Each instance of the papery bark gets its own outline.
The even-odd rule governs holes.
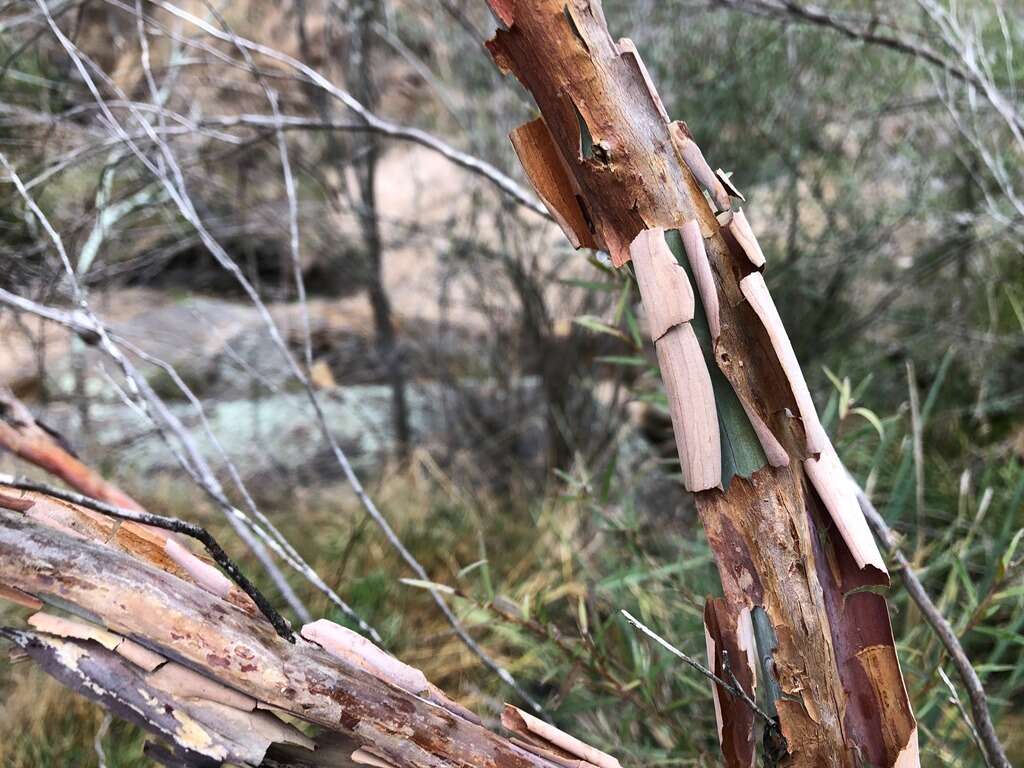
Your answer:
[[[596,245],[608,251],[617,266],[630,259],[630,245],[659,231],[679,230],[713,335],[699,362],[713,360],[735,394],[753,428],[747,431],[765,457],[761,469],[715,480],[707,470],[711,452],[702,441],[713,421],[724,424],[721,397],[696,384],[699,355],[679,342],[687,332],[687,291],[673,287],[675,273],[635,263],[670,402],[685,482],[692,490],[722,577],[724,600],[714,604],[710,646],[718,655],[752,611],[765,615],[772,647],[763,649],[773,676],[762,689],[778,692],[770,704],[785,740],[781,765],[850,768],[866,763],[885,768],[915,764],[916,729],[895,652],[884,598],[873,591],[888,581],[858,522],[837,493],[842,491],[831,462],[813,464],[811,470],[830,477],[810,483],[804,463],[831,449],[790,342],[761,274],[768,263],[744,215],[731,207],[737,187],[714,172],[684,122],[670,122],[633,46],[617,45],[609,34],[599,0],[490,0],[504,25],[486,45],[503,72],[513,73],[534,97],[557,155],[559,173],[565,171]],[[749,710],[723,705],[722,745],[732,764],[748,763]],[[663,354],[668,339],[675,339],[676,353]]]
[[[285,767],[353,765],[353,753],[361,749],[398,768],[428,768],[486,766],[494,768],[551,768],[549,763],[471,720],[341,659],[300,638],[293,644],[280,637],[268,622],[199,587],[107,543],[70,534],[62,525],[0,508],[0,582],[56,610],[71,611],[80,618],[37,618],[32,629],[0,628],[0,633],[22,649],[53,677],[120,716],[134,721],[161,741],[150,753],[173,765],[203,765],[222,762]],[[271,712],[300,719],[326,730],[313,742]],[[335,739],[344,737],[344,746],[335,749]],[[20,492],[0,484],[0,492]]]

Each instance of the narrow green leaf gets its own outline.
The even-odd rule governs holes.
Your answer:
[[[614,292],[618,287],[612,283],[603,283],[578,279],[573,279],[565,278],[557,281],[563,285],[582,288],[586,290],[603,292],[607,293]]]
[[[870,423],[879,435],[880,439],[884,439],[885,433],[883,424],[879,417],[872,411],[863,407],[854,407],[849,413],[860,416]]]
[[[629,339],[619,330],[611,326],[597,318],[589,315],[585,315],[580,317],[575,318],[573,322],[589,330],[610,335],[629,341]]]
[[[399,581],[405,585],[423,589],[432,590],[452,595],[456,594],[456,590],[450,586],[434,582],[423,580],[407,578],[403,578]]]
[[[615,365],[637,367],[646,367],[650,365],[650,361],[646,358],[641,356],[601,356],[595,359],[598,362]]]

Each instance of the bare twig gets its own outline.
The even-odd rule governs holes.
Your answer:
[[[621,609],[621,613],[629,623],[707,678],[721,687],[733,696],[741,699],[773,729],[778,727],[775,719],[762,710],[752,698],[739,686],[725,680],[694,659],[677,648],[637,619],[625,609]]]
[[[229,33],[165,0],[151,0],[152,4],[189,23],[216,39],[239,44],[248,50],[285,65],[303,76],[306,80],[341,102],[364,121],[370,129],[390,138],[414,142],[438,153],[456,165],[483,177],[520,205],[547,219],[552,219],[547,210],[536,198],[513,179],[486,161],[455,148],[424,130],[401,125],[377,116],[346,91],[338,87],[322,74],[305,63],[266,45]],[[132,7],[113,0],[105,0],[132,13]]]
[[[210,533],[197,524],[175,518],[110,505],[83,495],[47,484],[13,476],[0,474],[0,485],[10,488],[46,494],[78,505],[117,519],[130,521],[191,537],[201,543],[212,558],[238,587],[249,596],[281,637],[294,642],[291,626],[242,572]]]
[[[986,761],[991,768],[1012,768],[996,732],[989,711],[987,698],[982,683],[951,626],[932,601],[897,542],[894,534],[868,497],[858,486],[857,491],[858,502],[868,522],[875,534],[896,564],[903,578],[905,589],[950,655],[952,661],[966,688],[975,725],[979,735]]]
[[[875,14],[858,18],[790,0],[713,0],[720,5],[756,16],[794,20],[803,23],[831,29],[847,38],[882,47],[916,58],[960,81],[980,89],[989,96],[985,81],[978,72],[958,61],[944,56],[927,45],[917,42],[904,33],[891,21]],[[1019,130],[1024,130],[1024,122],[1020,115],[1012,115],[1009,122]],[[934,14],[936,6],[928,1],[919,3],[926,12]],[[993,102],[993,106],[999,109],[1002,103]],[[892,31],[883,32],[879,29]]]
[[[202,243],[221,267],[233,277],[254,306],[271,340],[295,378],[302,386],[313,409],[318,426],[348,482],[363,507],[402,558],[421,580],[430,581],[424,568],[406,547],[366,491],[330,428],[315,390],[285,342],[277,325],[258,292],[236,263],[206,227],[188,194],[183,173],[171,149],[146,120],[131,107],[132,115],[160,152],[167,169],[155,165],[128,136],[124,128],[107,106],[92,75],[90,69],[122,99],[131,104],[119,87],[90,59],[82,53],[53,20],[43,0],[36,0],[49,26],[81,76],[103,115],[114,132],[124,138],[126,144],[139,160],[160,182],[184,219],[194,228]],[[323,76],[288,56],[221,30],[167,3],[157,2],[160,6],[189,21],[215,37],[294,66],[323,87],[330,86],[332,93],[370,124],[379,125],[383,122],[345,92],[332,86]],[[432,598],[463,643],[537,712],[543,709],[516,681],[509,672],[490,657],[468,633],[442,596],[430,589]],[[37,216],[44,216],[17,180],[21,192]],[[207,486],[218,488],[217,480],[211,476],[205,478]],[[47,223],[47,228],[56,244],[60,237]],[[13,179],[17,178],[12,168],[7,167]],[[80,291],[76,291],[76,300],[80,299]],[[173,418],[168,412],[163,418]],[[427,135],[434,144],[436,139]]]
[[[954,705],[960,714],[975,743],[985,759],[986,765],[991,766],[987,753],[978,733],[971,720],[955,687],[943,668],[940,665],[937,669],[938,674],[950,693],[949,701]]]

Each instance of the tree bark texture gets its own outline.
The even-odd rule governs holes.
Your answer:
[[[0,633],[60,682],[158,737],[152,756],[167,765],[351,766],[362,761],[383,768],[551,768],[551,763],[479,725],[479,719],[429,686],[412,692],[343,655],[336,655],[322,634],[284,640],[262,616],[241,607],[153,561],[142,560],[127,546],[112,546],[109,532],[92,528],[90,509],[0,484],[0,597],[46,612],[29,618],[30,628],[2,628]],[[311,739],[290,722],[299,720],[318,726],[323,732]]]
[[[711,602],[705,616],[713,668],[732,672],[752,696],[759,681],[785,741],[780,755],[765,755],[782,766],[910,768],[919,764],[916,727],[897,659],[885,601],[876,589],[889,585],[887,571],[856,503],[853,487],[819,421],[806,384],[762,276],[766,261],[744,213],[734,206],[741,197],[726,175],[710,168],[684,122],[671,122],[632,41],[611,38],[599,0],[488,0],[500,28],[487,46],[501,71],[514,74],[534,98],[541,116],[512,132],[511,140],[531,182],[574,246],[605,249],[618,267],[632,260],[666,388],[686,487],[693,492],[721,576],[725,597]],[[720,737],[727,766],[753,766],[755,758],[753,717],[719,688]],[[754,634],[758,639],[754,663],[747,664]],[[762,631],[752,631],[752,617],[761,617]]]

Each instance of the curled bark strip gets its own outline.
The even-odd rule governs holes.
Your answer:
[[[786,376],[797,404],[807,438],[807,450],[812,454],[819,454],[831,444],[820,422],[802,371],[777,309],[761,274],[756,272],[748,275],[740,281],[740,289],[766,330]]]
[[[317,644],[334,657],[365,670],[371,674],[408,692],[418,695],[447,710],[477,724],[483,723],[476,714],[451,699],[428,680],[422,671],[402,662],[373,644],[370,640],[344,627],[322,619],[303,626],[300,634],[306,639]]]
[[[698,222],[694,219],[686,222],[680,230],[680,235],[688,261],[696,282],[711,335],[712,345],[717,341],[721,333],[721,325],[718,292]]]
[[[740,650],[744,654],[751,681],[751,695],[757,689],[757,669],[758,665],[757,652],[757,645],[750,608],[744,606],[739,610],[737,625],[737,644]]]
[[[300,633],[304,638],[319,645],[332,656],[358,667],[411,693],[419,694],[427,690],[429,684],[423,672],[400,661],[373,644],[370,640],[346,628],[325,619],[321,619],[303,626]]]
[[[693,319],[695,306],[693,292],[685,271],[679,264],[666,243],[663,228],[641,231],[630,245],[630,253],[647,317],[652,340],[656,342],[672,328]]]
[[[378,752],[368,747],[363,747],[352,752],[351,757],[352,761],[358,764],[371,766],[371,768],[396,768],[392,762]]]
[[[710,376],[698,341],[690,324],[686,323],[674,327],[658,340],[655,345],[666,391],[681,468],[684,486],[694,492],[720,487],[722,479],[721,448],[718,418]]]
[[[709,669],[714,673],[718,664],[718,657],[716,637],[718,633],[713,634],[706,616],[703,624],[706,644],[706,651]],[[717,731],[717,736],[720,746],[724,744],[724,724],[718,685],[712,680],[711,688]],[[706,606],[704,614],[708,612]]]
[[[151,687],[164,691],[177,698],[192,699],[201,699],[248,712],[252,711],[257,707],[254,699],[181,665],[174,662],[168,662],[146,676],[146,681]]]
[[[660,96],[655,87],[648,71],[633,41],[628,38],[623,38],[618,41],[618,47],[623,58],[631,62],[636,68],[638,75],[646,85],[649,96],[666,124],[671,122],[670,118]]]
[[[582,741],[512,705],[506,704],[501,717],[502,725],[530,743],[547,744],[556,755],[560,751],[599,768],[621,768],[619,761],[614,757],[589,745]]]
[[[901,750],[894,763],[893,768],[918,768],[920,765],[920,753],[918,741],[918,731],[916,725],[911,734],[905,747]]]
[[[166,658],[146,648],[140,644],[127,638],[122,638],[122,641],[115,650],[117,654],[126,659],[136,666],[148,672],[152,672],[166,662]]]
[[[597,246],[581,207],[573,182],[553,141],[543,118],[539,117],[518,127],[510,135],[510,139],[527,176],[540,198],[567,238],[575,248],[596,248]]]
[[[27,623],[40,632],[59,637],[93,641],[113,652],[121,642],[122,638],[101,628],[77,620],[61,617],[43,612],[39,612],[29,617]]]
[[[830,442],[817,458],[810,458],[805,461],[805,471],[840,533],[851,555],[861,569],[870,566],[887,575],[886,566],[856,497],[856,489]]]
[[[790,456],[771,430],[751,405],[745,401],[741,400],[741,404],[762,447],[771,467],[785,467],[790,464]]]
[[[229,597],[234,588],[233,584],[216,568],[200,559],[178,542],[169,538],[165,544],[165,551],[169,558],[185,571],[197,584],[213,594],[225,599]]]
[[[739,685],[752,699],[755,695],[756,683],[755,671],[756,657],[749,608],[738,610],[721,598],[709,598],[705,603],[704,624],[709,657],[709,667],[719,677]],[[713,691],[719,728],[719,737],[726,768],[753,768],[755,755],[754,742],[754,713],[746,702],[721,690],[719,685],[713,683]]]
[[[166,659],[133,641],[110,632],[98,626],[74,619],[66,618],[43,612],[39,612],[28,618],[27,623],[39,632],[68,639],[89,640],[99,644],[108,650],[114,651],[119,655],[146,671],[151,672],[166,663]]]
[[[763,268],[766,262],[764,255],[744,213],[741,209],[735,209],[728,225],[729,230],[753,266],[758,269]]]
[[[719,211],[725,211],[731,209],[731,203],[729,195],[725,187],[707,162],[699,147],[679,122],[675,122],[670,125],[673,139],[686,166],[703,188],[708,192]]]
[[[730,196],[737,198],[746,203],[746,198],[731,181],[731,174],[726,172],[720,168],[715,169],[715,175],[726,189]]]
[[[885,749],[885,764],[898,768],[901,764],[915,767],[918,763],[917,725],[907,703],[908,699],[895,650],[890,644],[880,644],[865,648],[858,652],[857,657],[863,668],[870,683],[882,727]]]

